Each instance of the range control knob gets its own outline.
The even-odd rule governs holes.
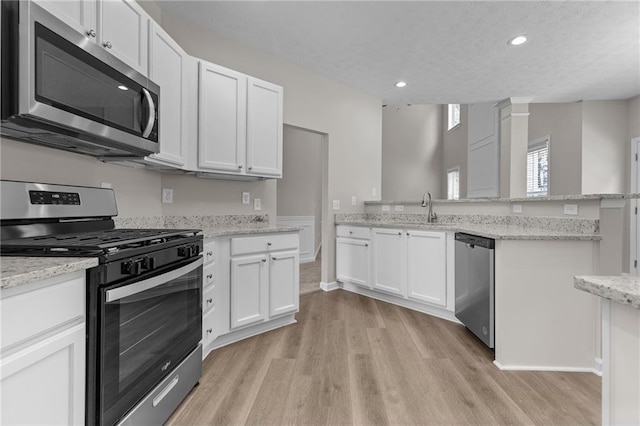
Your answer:
[[[142,270],[142,259],[136,259],[121,263],[121,273],[127,275],[139,275]]]
[[[144,257],[141,262],[142,268],[148,271],[153,270],[155,267],[155,258],[151,257]]]

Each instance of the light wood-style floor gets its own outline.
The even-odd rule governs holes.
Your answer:
[[[600,423],[600,377],[589,373],[566,373],[501,371],[492,364],[493,355],[462,326],[443,320],[341,290],[309,294],[301,298],[297,324],[260,335],[214,351],[205,361],[200,385],[193,390],[169,421],[169,425],[209,425],[238,424],[261,425],[343,425],[504,424],[579,425]]]
[[[302,264],[300,264],[299,283],[301,296],[307,294],[320,291],[321,273],[321,255],[322,251],[320,249],[315,261]]]

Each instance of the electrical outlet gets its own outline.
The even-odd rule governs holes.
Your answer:
[[[112,188],[112,184],[107,182],[102,182],[101,184],[101,188],[105,188],[110,189]]]
[[[377,189],[376,187],[372,187],[372,197],[376,197],[377,195]]]
[[[578,215],[578,205],[576,204],[564,204],[564,214],[569,215]]]
[[[388,205],[382,205],[382,210],[383,212],[387,212],[390,211],[390,206]]]
[[[261,210],[261,199],[257,198],[255,198],[254,201],[254,210],[257,211]]]
[[[333,200],[333,210],[340,210],[340,200]]]
[[[355,194],[354,196],[352,196],[351,200],[351,204],[352,206],[356,206],[357,202]]]
[[[242,192],[242,204],[244,205],[248,205],[250,202],[250,193],[248,192]]]
[[[404,210],[404,206],[402,205],[396,205],[395,207],[394,205],[394,210],[398,212],[403,212]]]
[[[512,207],[513,213],[522,213],[522,205],[518,204],[514,204]]]
[[[162,203],[173,203],[173,189],[162,188]]]

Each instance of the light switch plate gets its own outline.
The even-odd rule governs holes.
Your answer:
[[[165,204],[173,203],[173,189],[162,188],[162,203],[167,203]]]
[[[333,210],[339,210],[340,208],[340,200],[333,200]]]
[[[382,210],[383,212],[387,212],[390,211],[390,206],[388,205],[382,205]]]
[[[112,188],[112,184],[107,182],[101,182],[101,188],[108,188],[108,189]]]
[[[372,197],[376,197],[377,195],[377,189],[376,187],[372,187]]]
[[[518,204],[514,204],[512,207],[513,214],[514,213],[522,213],[522,205]]]
[[[250,202],[250,193],[248,192],[242,192],[242,204],[244,205],[248,205]]]
[[[254,201],[254,210],[257,211],[261,210],[261,199],[257,198],[255,198]]]
[[[396,205],[395,207],[394,205],[394,210],[398,212],[403,212],[404,210],[404,206],[402,205]]]
[[[576,204],[564,204],[564,214],[569,215],[578,215],[578,205]]]
[[[354,196],[356,195],[352,196],[351,200],[351,204],[352,206],[356,206],[356,196]]]

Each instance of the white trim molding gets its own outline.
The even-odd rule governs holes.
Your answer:
[[[320,284],[320,288],[326,292],[336,290],[340,288],[337,282],[333,281],[335,282],[328,283],[322,282]]]
[[[629,208],[629,231],[630,229],[629,248],[629,271],[631,275],[639,276],[639,269],[636,263],[638,259],[638,254],[637,249],[639,241],[638,240],[638,216],[635,212],[639,205],[638,199],[630,199]],[[640,137],[631,139],[631,150],[630,169],[631,173],[630,180],[630,193],[638,193],[638,176],[639,172],[638,167],[638,158],[640,142]]]
[[[512,365],[506,366],[501,364],[496,360],[494,360],[493,363],[498,369],[506,371],[541,371],[564,372],[587,372],[592,373],[598,375],[602,374],[594,367],[589,368],[560,366],[528,366]]]

